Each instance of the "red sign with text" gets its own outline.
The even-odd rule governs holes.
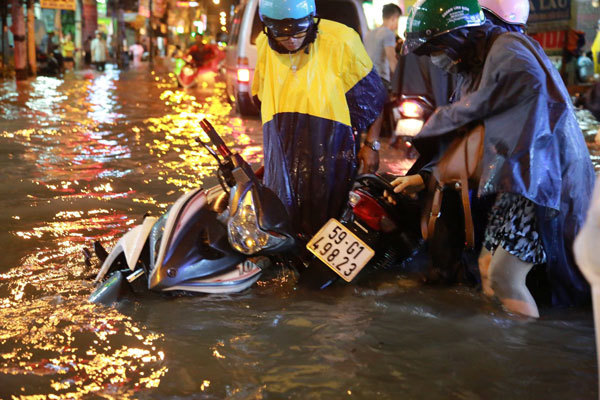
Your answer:
[[[565,39],[565,31],[551,31],[549,32],[544,32],[533,34],[532,33],[531,37],[538,41],[544,50],[549,51],[559,51],[564,49]]]

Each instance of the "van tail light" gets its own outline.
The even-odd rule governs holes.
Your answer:
[[[250,71],[246,68],[238,68],[237,73],[237,78],[238,82],[243,83],[248,83],[250,80]]]
[[[381,221],[388,218],[387,213],[381,205],[372,197],[366,193],[360,190],[352,190],[349,195],[349,204],[353,209],[354,215],[371,228],[378,231],[382,231]]]
[[[237,78],[238,82],[243,83],[248,83],[250,80],[250,71],[248,67],[249,63],[248,62],[248,58],[246,57],[238,57],[237,63],[238,67],[237,72]]]

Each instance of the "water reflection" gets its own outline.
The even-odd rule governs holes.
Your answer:
[[[141,389],[157,387],[161,379],[168,370],[164,365],[165,356],[161,348],[162,336],[150,332],[112,308],[100,308],[77,299],[63,300],[58,297],[50,299],[44,298],[27,302],[26,307],[27,312],[23,313],[25,304],[18,298],[18,307],[0,308],[0,368],[4,388],[0,390],[0,394],[7,395],[16,388],[15,383],[26,382],[20,389],[20,393],[12,392],[17,398],[89,398],[89,394],[103,395],[109,398],[134,398],[134,394]],[[24,381],[19,376],[32,377]]]
[[[116,86],[115,82],[119,80],[120,71],[111,69],[99,75],[94,78],[87,92],[87,108],[89,109],[88,116],[89,119],[99,124],[108,123],[113,123],[125,116],[117,112],[118,106],[118,102],[115,93]]]
[[[261,147],[251,144],[243,119],[229,117],[231,106],[223,101],[224,86],[220,85],[206,98],[176,88],[172,79],[155,75],[155,83],[135,82],[136,87],[151,93],[150,98],[158,98],[163,107],[146,109],[137,105],[131,108],[137,118],[126,118],[123,107],[140,95],[123,92],[132,81],[123,80],[119,71],[109,70],[102,74],[86,74],[84,78],[65,82],[61,79],[39,77],[18,87],[4,82],[0,88],[0,106],[6,118],[14,118],[14,123],[3,125],[0,139],[14,149],[5,164],[11,166],[2,185],[20,182],[14,192],[23,199],[20,207],[12,207],[10,241],[26,253],[14,268],[0,267],[0,397],[31,398],[83,398],[92,395],[110,398],[133,398],[140,389],[157,387],[168,370],[163,335],[152,331],[115,309],[88,304],[86,299],[91,290],[90,279],[96,271],[83,263],[82,250],[98,239],[108,247],[137,221],[143,207],[160,212],[183,190],[200,185],[215,171],[215,162],[195,140],[207,138],[198,125],[200,118],[208,117],[233,148],[239,150],[252,162],[261,162]],[[200,379],[199,391],[210,390],[211,380]]]
[[[46,124],[59,121],[62,116],[54,111],[60,103],[67,99],[67,96],[57,90],[62,85],[63,81],[60,79],[49,77],[38,77],[32,84],[30,97],[26,103],[26,106],[37,115],[43,117]]]
[[[252,146],[250,137],[246,134],[244,121],[240,118],[230,116],[231,106],[223,101],[225,95],[223,83],[214,85],[214,93],[200,101],[193,94],[180,90],[166,90],[161,93],[160,98],[166,106],[171,107],[171,112],[160,117],[147,120],[147,130],[153,133],[154,139],[147,144],[151,155],[156,157],[163,170],[160,179],[165,179],[167,183],[186,190],[196,187],[202,183],[206,177],[213,176],[216,170],[216,163],[208,153],[196,142],[199,139],[207,142],[208,138],[199,126],[199,121],[207,117],[232,150],[240,152],[249,163],[262,163],[262,147],[258,145]]]

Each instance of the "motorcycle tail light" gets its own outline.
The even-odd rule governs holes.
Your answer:
[[[239,68],[237,72],[237,76],[238,82],[247,83],[250,81],[250,73],[249,69],[245,68]]]
[[[422,106],[418,101],[412,100],[403,100],[399,107],[400,113],[406,118],[423,118],[424,114],[424,110]]]
[[[382,218],[387,217],[387,214],[383,207],[372,197],[368,194],[359,190],[352,190],[349,195],[349,204],[353,209],[354,215],[371,228],[378,231],[382,231],[381,222]]]

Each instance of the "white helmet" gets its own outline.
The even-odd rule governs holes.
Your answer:
[[[529,14],[530,5],[528,0],[479,0],[479,3],[482,8],[492,13],[506,23],[520,25],[526,25]]]

